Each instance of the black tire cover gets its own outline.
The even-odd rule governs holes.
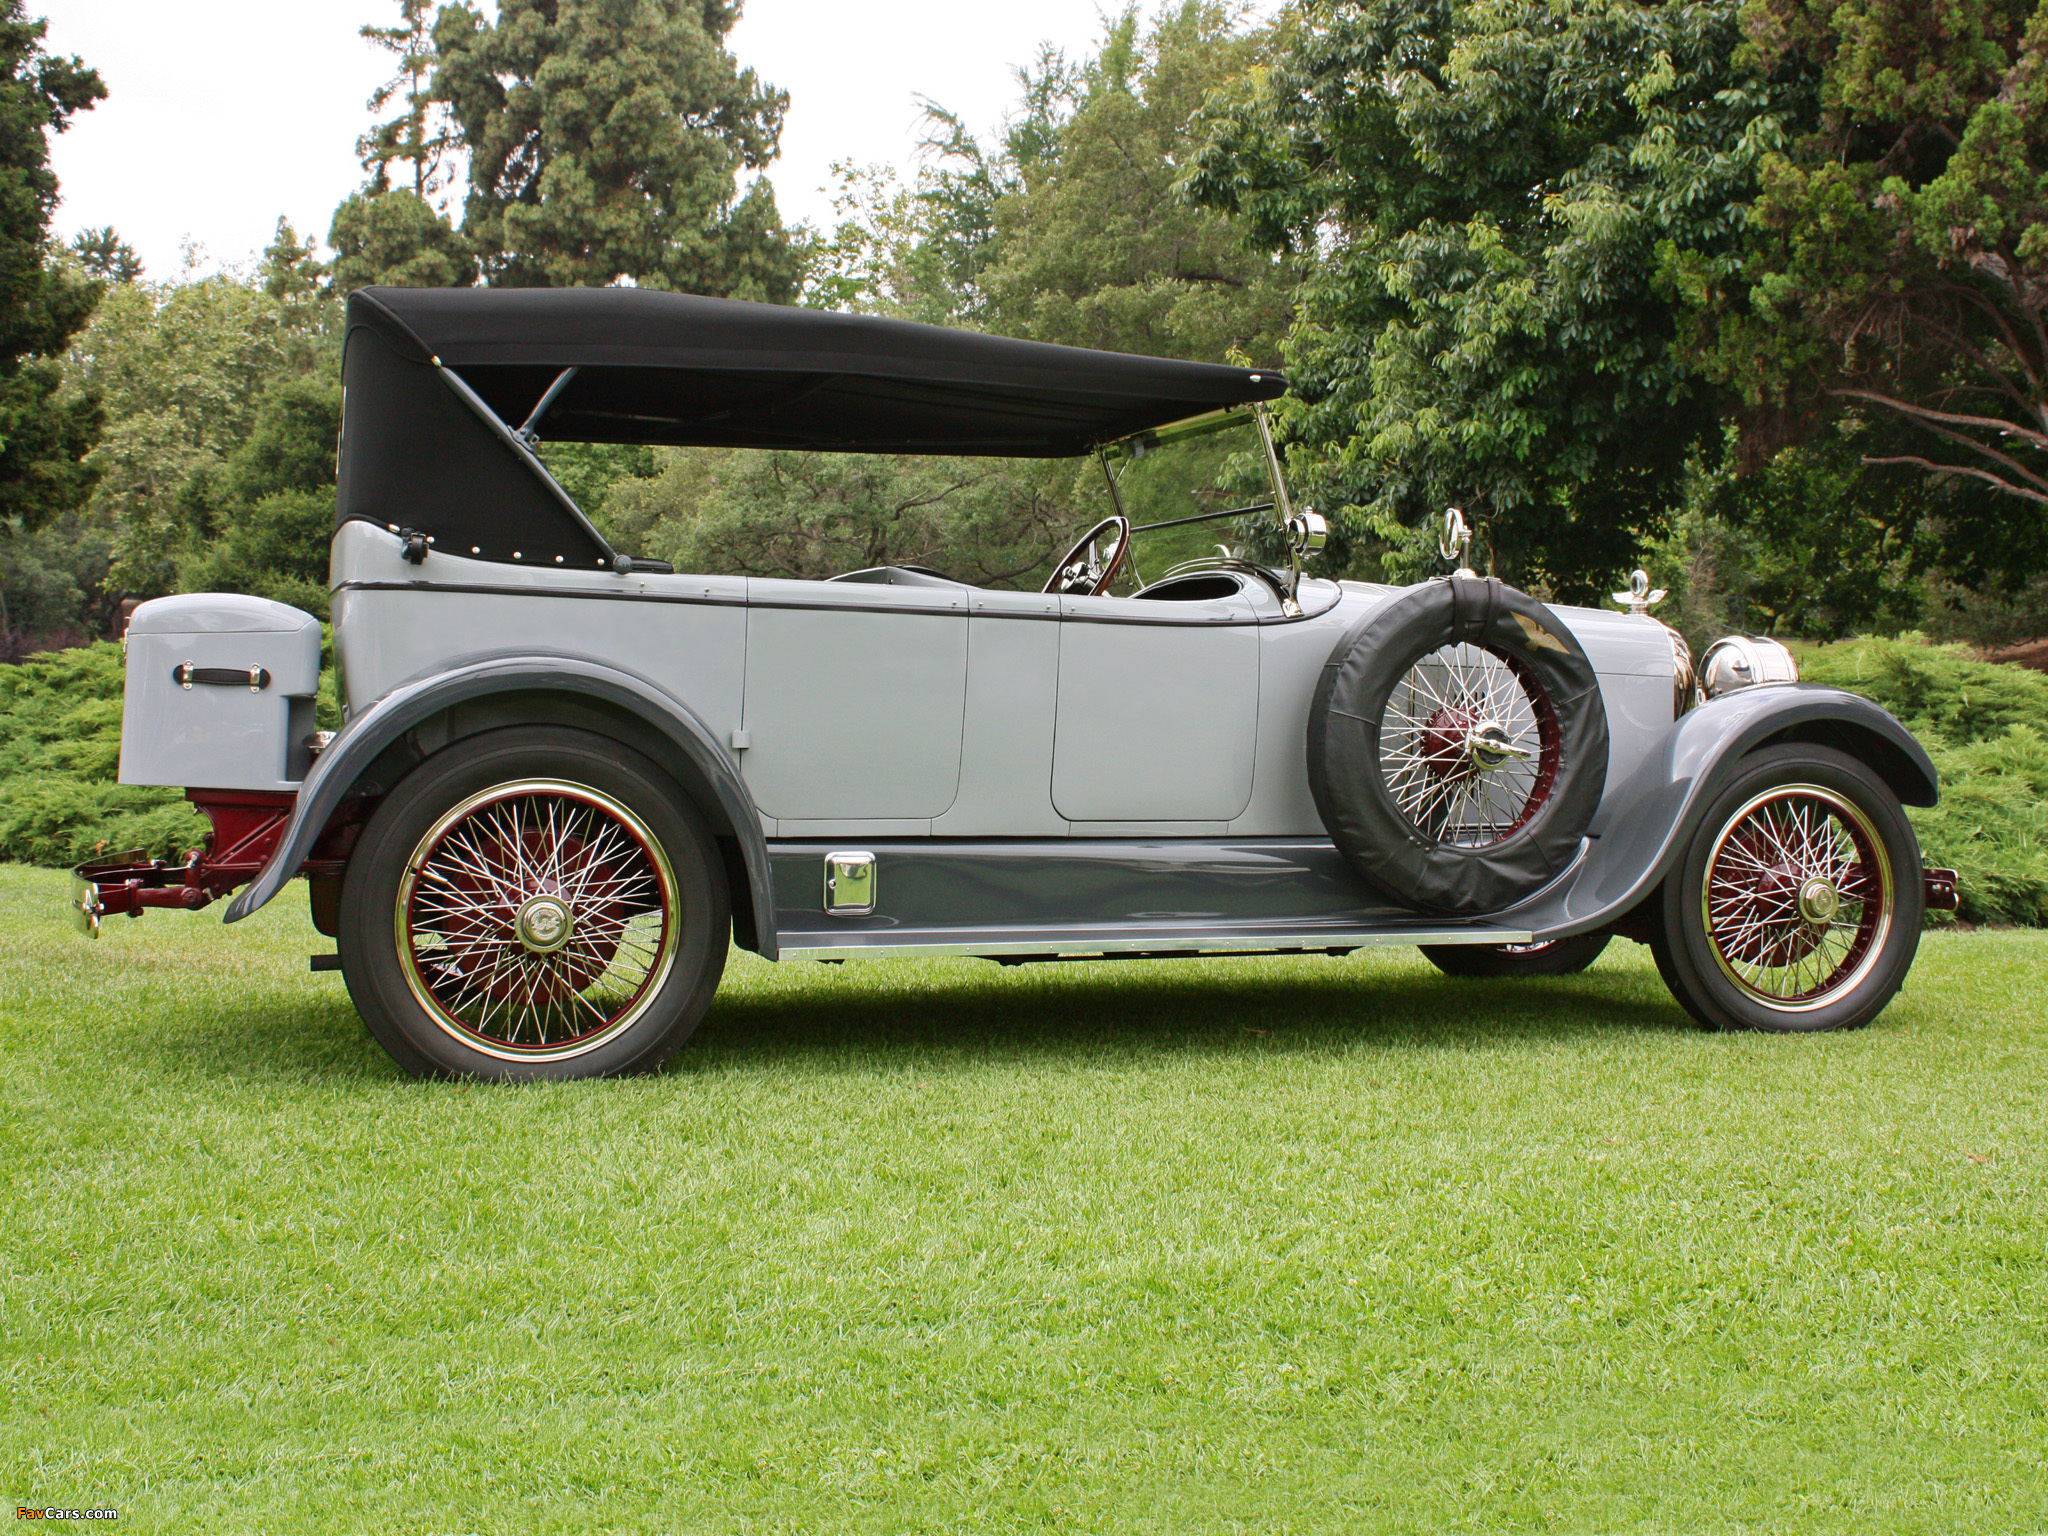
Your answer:
[[[1405,905],[1443,914],[1473,915],[1500,910],[1551,882],[1572,860],[1604,792],[1609,746],[1606,716],[1593,666],[1575,637],[1542,603],[1491,578],[1450,577],[1416,588],[1371,614],[1342,638],[1325,664],[1310,708],[1306,764],[1312,795],[1335,844],[1368,883]],[[1550,795],[1529,820],[1500,842],[1476,849],[1436,841],[1416,827],[1391,796],[1380,763],[1380,726],[1390,695],[1415,662],[1443,646],[1472,642],[1514,658],[1548,692],[1559,723],[1559,764]]]

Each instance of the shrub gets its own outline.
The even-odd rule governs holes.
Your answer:
[[[1899,718],[1928,748],[1941,778],[1943,799],[1937,807],[1911,812],[1927,863],[1960,871],[1962,919],[2048,926],[2048,676],[2011,664],[1983,662],[1962,646],[1929,646],[1913,635],[1894,640],[1866,639],[1818,649],[1802,660],[1802,677],[1867,696]]]
[[[176,859],[203,841],[208,821],[186,803],[180,788],[128,786],[117,783],[124,673],[119,645],[101,642],[0,666],[0,860],[64,867],[141,850],[146,856]],[[339,721],[330,668],[325,669],[319,706],[320,724],[330,729]]]
[[[1813,650],[1802,660],[1803,677],[1865,695],[1900,718],[1928,746],[1943,783],[1939,806],[1911,812],[1928,864],[1956,868],[1962,876],[1962,918],[2048,927],[2048,677],[2014,665],[1978,661],[1963,646],[1932,647],[1911,636],[1895,640],[1860,640]],[[0,667],[0,859],[64,867],[138,848],[155,857],[175,858],[200,841],[207,825],[175,789],[117,785],[123,673],[118,646],[104,642]],[[320,723],[331,728],[338,720],[330,668],[324,673]]]
[[[108,641],[35,657],[19,665],[0,666],[0,859],[64,867],[140,848],[151,857],[176,858],[203,839],[208,823],[184,801],[181,789],[117,785],[123,670],[119,646]]]

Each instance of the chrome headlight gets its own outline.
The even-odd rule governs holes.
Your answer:
[[[1798,680],[1798,665],[1789,650],[1777,641],[1761,637],[1729,636],[1716,641],[1706,652],[1699,669],[1700,688],[1707,699],[1714,699],[1728,693],[1759,685],[1792,683]]]

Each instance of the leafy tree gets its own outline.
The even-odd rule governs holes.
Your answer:
[[[774,156],[788,97],[739,67],[723,45],[740,12],[732,0],[502,0],[494,22],[469,3],[443,6],[433,31],[437,62],[432,94],[448,104],[470,156],[464,233],[478,250],[487,280],[505,286],[604,285],[626,277],[643,286],[785,302],[796,290],[801,255],[783,228],[765,178],[738,196],[737,173],[764,167]]]
[[[831,167],[839,185],[833,196],[835,223],[828,238],[816,244],[806,273],[803,302],[812,307],[886,316],[931,324],[971,324],[979,310],[978,274],[992,248],[988,230],[976,224],[959,240],[943,201],[957,181],[951,168],[924,164],[907,186],[888,165],[860,166],[842,160]],[[975,198],[974,208],[992,210],[993,199]],[[985,167],[977,161],[971,174],[985,175]]]
[[[144,267],[138,253],[127,243],[121,240],[111,226],[79,232],[68,245],[69,254],[93,277],[115,283],[133,282],[143,275]]]
[[[994,202],[994,256],[980,276],[989,328],[1061,343],[1216,361],[1233,349],[1271,363],[1291,316],[1292,264],[1250,246],[1220,213],[1191,205],[1173,186],[1198,142],[1193,122],[1209,91],[1249,75],[1268,43],[1263,33],[1242,31],[1232,10],[1208,0],[1182,0],[1142,31],[1135,7],[1112,20],[1098,54],[1065,74],[1043,68],[1025,84],[1039,89],[1009,134],[1016,179]]]
[[[324,289],[303,241],[286,231],[256,275],[212,274],[164,284],[140,281],[111,288],[89,328],[76,340],[68,364],[72,388],[103,399],[109,424],[90,461],[99,478],[88,513],[112,534],[117,558],[110,579],[117,589],[145,595],[172,589],[205,544],[235,520],[230,511],[281,488],[306,486],[315,473],[331,484],[338,397],[338,304]]]
[[[1299,466],[1354,539],[1390,541],[1393,570],[1424,569],[1423,519],[1456,502],[1483,521],[1502,572],[1565,597],[1594,598],[1666,519],[1693,453],[1715,443],[1717,394],[1691,370],[1669,302],[1653,287],[1654,253],[1664,244],[1715,254],[1738,249],[1761,162],[1813,108],[1813,82],[1796,69],[1739,68],[1736,1],[1617,7],[1581,0],[1477,6],[1446,0],[1306,0],[1285,27],[1272,70],[1249,78],[1219,102],[1184,185],[1199,203],[1236,214],[1263,244],[1313,259],[1287,358],[1298,401],[1288,417]]]
[[[1761,184],[1740,247],[1706,249],[1681,239],[1660,251],[1665,280],[1692,311],[1685,338],[1703,373],[1740,395],[1752,459],[1855,407],[1912,427],[1920,441],[1876,443],[1870,459],[1974,478],[2004,494],[2048,506],[2048,72],[2048,8],[2033,0],[1959,0],[1936,8],[1895,0],[1752,0],[1743,13],[1746,40],[1736,60],[1754,75],[1794,76],[1817,83],[1817,107],[1761,158]]]
[[[922,164],[909,186],[884,169],[839,165],[838,224],[818,252],[807,300],[822,306],[983,328],[1067,344],[1216,361],[1233,348],[1271,360],[1290,316],[1293,273],[1287,263],[1248,245],[1223,215],[1191,206],[1172,185],[1193,146],[1191,124],[1208,92],[1249,72],[1266,46],[1265,33],[1245,30],[1227,7],[1201,0],[1178,0],[1145,29],[1134,7],[1110,21],[1099,51],[1076,65],[1050,46],[1016,74],[1022,98],[993,145],[983,145],[951,111],[928,101]]]
[[[232,515],[222,517],[220,534],[179,563],[179,585],[183,590],[244,592],[281,601],[327,619],[330,597],[326,584],[329,543],[334,521],[334,497],[331,484],[321,489],[281,491],[233,508]]]
[[[18,661],[25,655],[106,634],[113,614],[105,586],[112,559],[112,540],[107,529],[75,512],[68,512],[33,531],[14,531],[0,546],[0,615],[4,615],[4,631],[0,631],[0,662]]]
[[[398,0],[400,25],[381,27],[365,23],[358,34],[397,59],[397,72],[374,92],[366,104],[371,113],[385,112],[398,103],[400,110],[358,140],[357,152],[370,177],[369,192],[374,195],[392,190],[391,171],[394,165],[404,166],[413,196],[424,202],[449,184],[451,162],[460,150],[444,104],[433,99],[431,84],[434,65],[433,0]]]
[[[1062,535],[1070,536],[1077,516],[1070,507],[1074,467],[1061,461],[1018,461],[773,451],[659,450],[654,475],[614,482],[598,518],[614,539],[688,569],[816,580],[842,572],[884,564],[925,565],[977,584],[1006,585],[1046,571]]]
[[[336,252],[331,279],[336,292],[345,295],[370,284],[412,287],[468,286],[476,280],[476,263],[472,251],[444,214],[410,189],[355,193],[336,209],[327,241]]]
[[[30,529],[83,502],[93,479],[83,460],[100,426],[99,404],[87,393],[65,395],[59,358],[90,317],[102,287],[65,262],[51,260],[49,220],[58,198],[58,181],[49,166],[47,136],[106,95],[101,79],[76,58],[59,58],[41,51],[46,22],[26,19],[21,0],[0,3],[0,522]]]
[[[816,306],[911,319],[925,323],[981,326],[988,317],[983,275],[997,256],[996,204],[1020,188],[1020,168],[1052,152],[1073,95],[1072,72],[1061,53],[1047,45],[1034,65],[1016,70],[1024,101],[993,150],[969,132],[959,115],[928,99],[922,103],[926,135],[919,146],[920,165],[911,185],[900,185],[892,168],[834,163],[841,187],[833,200],[838,220],[829,239],[812,250],[805,299]]]

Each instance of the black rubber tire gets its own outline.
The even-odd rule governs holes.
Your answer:
[[[1474,915],[1498,911],[1544,887],[1571,863],[1604,792],[1608,753],[1608,725],[1593,666],[1573,634],[1542,603],[1495,580],[1453,577],[1419,586],[1372,614],[1339,640],[1324,668],[1308,714],[1307,763],[1310,790],[1332,840],[1366,882],[1402,904],[1443,914]],[[1549,795],[1528,821],[1501,841],[1480,849],[1439,842],[1418,829],[1394,800],[1381,767],[1380,730],[1391,694],[1414,664],[1440,647],[1471,642],[1512,659],[1546,692],[1559,724],[1559,767]]]
[[[1607,947],[1610,935],[1602,931],[1526,946],[1488,945],[1421,945],[1421,951],[1443,974],[1462,978],[1547,977],[1577,974],[1587,969]]]
[[[712,1001],[727,957],[731,926],[728,888],[722,861],[701,816],[668,777],[642,755],[601,735],[556,727],[520,727],[492,731],[458,742],[427,760],[397,784],[369,820],[347,869],[341,900],[338,942],[345,983],[371,1033],[403,1069],[418,1077],[463,1077],[507,1081],[562,1080],[653,1072],[696,1028]],[[593,788],[631,810],[654,836],[674,873],[680,912],[674,961],[651,1002],[629,1025],[579,1055],[560,1060],[508,1060],[467,1044],[440,1025],[412,994],[405,979],[394,922],[398,894],[414,851],[439,817],[475,793],[528,779],[558,779]]]
[[[1736,777],[1709,805],[1693,834],[1687,850],[1658,893],[1650,945],[1660,973],[1676,999],[1697,1022],[1709,1030],[1745,1030],[1782,1033],[1842,1030],[1863,1027],[1877,1016],[1901,987],[1914,959],[1924,915],[1925,893],[1918,841],[1895,793],[1869,766],[1843,753],[1811,744],[1797,743],[1764,749],[1743,760]],[[1809,783],[1835,792],[1863,812],[1880,838],[1893,873],[1893,911],[1873,962],[1841,993],[1816,1007],[1794,1010],[1761,1002],[1726,976],[1709,937],[1703,907],[1709,859],[1725,828],[1743,805],[1774,786]]]

